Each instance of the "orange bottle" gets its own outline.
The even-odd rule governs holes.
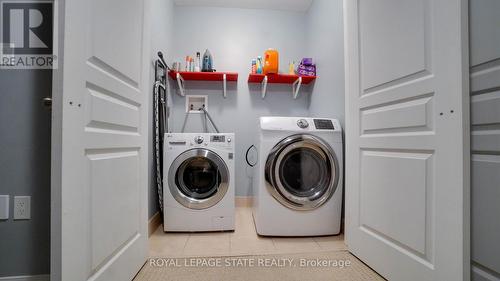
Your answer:
[[[278,73],[279,69],[279,54],[277,50],[275,49],[269,49],[265,51],[264,58],[264,63],[263,72],[264,74],[273,73]]]

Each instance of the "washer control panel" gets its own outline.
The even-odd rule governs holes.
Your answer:
[[[226,136],[224,135],[212,135],[210,138],[210,142],[217,143],[224,143],[226,140]],[[230,139],[228,139],[228,142],[230,142]]]

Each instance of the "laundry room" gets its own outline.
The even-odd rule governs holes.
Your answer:
[[[162,213],[162,223],[150,238],[150,254],[156,257],[198,257],[303,253],[344,249],[341,225],[343,193],[343,135],[344,105],[343,22],[341,1],[320,1],[311,1],[262,1],[218,4],[188,1],[156,1],[160,22],[155,23],[152,50],[157,47],[161,57],[156,54],[156,73],[167,73],[165,97],[168,102],[162,103],[163,87],[154,87],[159,117],[153,116],[151,120],[162,120],[162,112],[169,112],[167,120],[158,122],[161,128],[152,135],[154,143],[166,131],[161,147],[165,150],[155,154],[163,156],[162,185],[152,180],[150,199],[150,222],[158,222]],[[283,145],[272,166],[281,176],[273,184],[277,189],[271,197],[262,171],[273,147]],[[277,64],[273,65],[269,58],[275,55]],[[157,179],[158,172],[153,172],[150,179]],[[321,36],[325,31],[334,36]],[[330,78],[321,80],[322,73]],[[258,194],[267,196],[257,199]]]
[[[500,281],[500,248],[494,240],[500,235],[499,210],[500,46],[500,1],[487,0],[18,0],[0,0],[0,132],[0,250],[0,281],[27,281],[292,280]]]
[[[158,26],[171,26],[171,30],[162,36],[172,35],[163,41],[170,44],[158,46],[168,65],[178,61],[184,71],[186,56],[194,57],[198,51],[202,56],[206,50],[210,51],[216,72],[233,72],[238,74],[237,81],[227,83],[226,98],[223,94],[222,81],[184,81],[184,90],[186,97],[180,95],[177,81],[169,78],[171,108],[168,132],[179,132],[194,133],[205,132],[206,118],[199,112],[186,113],[187,99],[192,95],[204,96],[207,100],[207,111],[221,132],[235,133],[236,196],[243,197],[252,196],[252,175],[245,158],[248,148],[255,144],[259,128],[259,116],[315,117],[336,118],[343,122],[344,108],[342,5],[339,1],[318,1],[312,8],[306,10],[309,6],[298,1],[294,10],[258,9],[246,9],[238,7],[208,7],[177,4],[171,8],[171,17],[165,16],[165,22]],[[314,82],[301,86],[295,99],[292,84],[268,84],[265,97],[262,96],[262,82],[248,82],[252,66],[252,59],[262,56],[268,48],[275,48],[279,53],[279,73],[288,74],[289,64],[294,62],[298,65],[302,58],[312,58],[317,70],[317,77]],[[323,39],[319,34],[326,30],[336,36]],[[195,19],[210,18],[205,28],[200,28],[200,21]],[[324,103],[333,104],[330,108],[323,107]],[[320,79],[323,72],[329,79]],[[250,158],[255,152],[252,148],[249,152]],[[208,122],[210,132],[215,132]],[[168,25],[168,20],[172,20],[172,25]]]

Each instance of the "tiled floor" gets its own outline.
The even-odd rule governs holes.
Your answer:
[[[256,234],[253,222],[251,208],[245,207],[238,207],[236,210],[236,230],[232,232],[198,233],[164,233],[161,225],[150,238],[150,257],[195,257],[218,256],[249,255],[276,254],[301,253],[342,250],[347,249],[342,235],[336,236],[305,238],[293,238],[261,237]]]

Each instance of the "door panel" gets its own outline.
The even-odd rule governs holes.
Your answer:
[[[476,0],[470,2],[470,14],[471,78],[471,107],[472,139],[471,147],[472,161],[471,213],[472,265],[472,279],[476,281],[500,281],[500,264],[498,258],[500,254],[500,245],[497,240],[500,235],[500,223],[498,219],[500,212],[499,200],[500,196],[500,137],[500,34],[499,24],[500,1]]]
[[[428,41],[430,35],[426,25],[428,20],[429,12],[427,1],[397,0],[387,0],[381,1],[359,1],[358,11],[360,15],[359,28],[360,39],[361,75],[362,95],[367,94],[374,90],[403,82],[417,75],[427,74],[430,62]]]
[[[81,1],[72,0],[65,2],[60,14],[65,23],[61,31],[63,60],[56,78],[62,90],[57,92],[62,108],[61,188],[60,247],[55,253],[60,254],[60,263],[53,266],[55,280],[73,280],[114,281],[131,280],[145,262],[147,251],[147,132],[148,128],[146,106],[149,100],[147,90],[149,71],[147,59],[149,55],[148,24],[144,16],[148,9],[149,1],[131,0],[103,0]]]
[[[467,280],[468,240],[468,154],[463,151],[468,148],[468,104],[466,79],[468,66],[463,59],[467,57],[466,30],[463,26],[466,21],[467,1],[393,0],[345,1],[346,25],[346,109],[346,240],[350,250],[357,256],[389,280]]]
[[[425,203],[432,199],[426,196],[432,193],[432,155],[424,153],[381,151],[362,151],[361,158],[360,215],[360,223],[363,230],[384,242],[404,249],[421,258],[429,260],[433,238],[428,236],[427,232],[431,233],[432,221],[430,206]],[[388,207],[396,211],[388,212]],[[392,173],[398,171],[396,175]]]

